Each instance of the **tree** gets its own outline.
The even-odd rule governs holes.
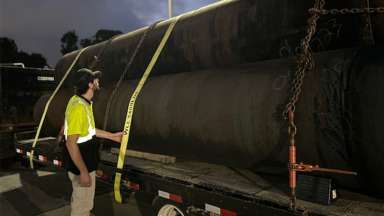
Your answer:
[[[116,35],[122,34],[122,32],[117,30],[109,30],[105,29],[101,29],[97,31],[94,37],[94,43],[98,43],[109,39],[115,36]]]
[[[33,53],[29,55],[25,63],[27,65],[30,67],[35,67],[42,68],[46,66],[47,65],[47,61],[46,60],[41,54],[37,53]]]
[[[97,31],[95,35],[90,38],[85,38],[80,41],[80,45],[83,47],[85,47],[108,40],[116,35],[122,34],[122,32],[118,30],[111,30],[105,29],[101,29]]]
[[[14,40],[5,37],[1,37],[0,40],[0,62],[5,63],[15,62],[16,59],[18,54],[18,49],[16,44]]]
[[[35,53],[29,54],[21,50],[19,51],[15,41],[9,38],[3,37],[4,38],[0,38],[0,63],[13,63],[20,62],[29,67],[38,67],[42,68],[46,66],[47,62],[45,58],[41,54]]]
[[[78,36],[77,36],[75,31],[73,30],[71,31],[69,31],[64,34],[61,39],[61,52],[63,55],[67,53],[71,52],[78,49],[77,42],[78,44]]]
[[[81,39],[80,44],[83,48],[89,46],[93,44],[91,39],[85,38],[86,39]]]
[[[88,38],[84,38],[80,40],[80,46],[84,48],[85,47],[102,42],[122,33],[122,32],[118,30],[100,29],[92,37]],[[62,37],[61,40],[61,52],[63,55],[67,53],[78,49],[78,36],[77,36],[75,31],[74,30],[66,32]]]

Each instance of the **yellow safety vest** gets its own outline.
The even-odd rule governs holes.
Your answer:
[[[77,142],[78,144],[86,142],[92,139],[93,136],[96,135],[96,131],[93,113],[92,103],[87,101],[79,96],[75,95],[69,100],[66,110],[65,114],[64,133],[66,140],[69,135],[79,135]]]

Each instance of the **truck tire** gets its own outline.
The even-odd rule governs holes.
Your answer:
[[[186,212],[184,207],[178,203],[174,202],[173,201],[157,197],[156,197],[153,202],[154,211],[156,216],[189,216],[184,212]]]

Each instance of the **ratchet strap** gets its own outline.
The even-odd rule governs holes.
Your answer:
[[[115,86],[111,94],[108,99],[104,116],[103,129],[104,131],[105,129],[106,131],[109,118],[110,110],[112,101],[115,97],[116,93],[127,74],[127,73],[131,67],[132,64],[137,55],[137,54],[141,49],[143,43],[147,37],[150,32],[154,29],[158,22],[155,22],[155,23],[148,27],[147,29],[142,35],[137,45],[124,69],[123,73],[121,74],[119,79],[115,85]],[[103,150],[104,140],[101,140],[100,142],[99,151]]]
[[[180,16],[170,20],[171,22],[152,58],[137,86],[130,99],[128,106],[125,122],[124,126],[122,139],[119,153],[117,166],[115,175],[114,188],[114,193],[116,202],[120,203],[122,202],[122,198],[120,190],[121,179],[122,175],[122,170],[124,166],[126,152],[128,144],[133,113],[136,100],[140,92],[151,72],[169,37],[173,30],[175,25],[179,19]]]
[[[41,118],[39,123],[38,127],[32,146],[30,153],[29,159],[30,161],[30,166],[32,170],[34,168],[33,164],[34,152],[35,147],[39,138],[40,132],[43,124],[50,104],[52,100],[58,91],[61,87],[65,80],[76,63],[80,56],[87,48],[87,47],[80,50],[70,66],[67,70],[63,77],[54,91],[48,100],[46,104]]]

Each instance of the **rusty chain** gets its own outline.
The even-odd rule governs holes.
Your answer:
[[[308,25],[307,30],[307,34],[301,42],[300,46],[301,52],[298,56],[297,61],[297,66],[293,81],[292,82],[290,93],[291,94],[288,102],[283,113],[284,118],[288,118],[288,113],[290,110],[294,112],[295,110],[295,105],[298,100],[301,93],[302,86],[306,71],[313,69],[313,59],[310,48],[310,42],[316,31],[317,25],[317,21],[321,15],[320,13],[312,13],[312,15],[307,21]],[[316,0],[315,2],[314,9],[322,11],[325,4],[325,0]]]
[[[371,46],[375,44],[375,39],[374,39],[372,26],[371,15],[370,13],[365,13],[367,14],[363,14],[364,23],[362,28],[362,32],[361,37],[362,35],[362,41],[364,45],[366,45]],[[362,7],[366,8],[370,8],[370,0],[361,0],[361,3]]]
[[[308,71],[312,69],[314,65],[313,59],[310,46],[310,42],[316,31],[317,24],[317,20],[323,15],[336,15],[359,14],[384,13],[384,7],[370,8],[355,8],[331,9],[327,10],[323,8],[325,4],[325,0],[315,0],[314,7],[308,10],[311,16],[307,21],[308,25],[307,30],[307,34],[301,42],[300,47],[301,52],[298,56],[297,61],[297,66],[291,86],[290,92],[290,96],[287,104],[283,112],[283,116],[286,120],[288,117],[288,113],[290,110],[294,112],[296,103],[298,100],[302,90],[302,86],[306,71]]]
[[[316,8],[313,8],[309,9],[309,13],[313,14],[324,15],[336,15],[357,14],[361,14],[380,13],[384,13],[384,7],[378,7],[376,8],[353,8],[347,9],[349,8],[337,9],[332,9],[328,10]]]
[[[283,114],[285,118],[288,118],[288,137],[290,145],[289,154],[289,165],[288,167],[290,175],[290,180],[289,184],[291,189],[290,204],[290,209],[296,211],[296,194],[295,190],[296,186],[296,175],[295,168],[291,166],[296,163],[295,138],[297,128],[294,122],[294,117],[295,105],[298,100],[301,93],[303,82],[305,75],[306,71],[313,69],[313,59],[310,48],[310,42],[312,38],[316,32],[317,25],[317,21],[321,15],[317,13],[313,13],[307,21],[308,25],[307,30],[307,34],[301,42],[300,46],[301,52],[298,56],[297,61],[297,66],[292,83],[289,100],[286,106]],[[322,10],[325,4],[325,0],[315,0],[314,9]]]
[[[300,44],[300,52],[297,57],[297,67],[292,82],[290,92],[290,96],[283,112],[283,117],[288,120],[288,137],[290,145],[290,153],[289,166],[290,174],[294,175],[294,177],[290,177],[291,199],[290,207],[294,210],[296,209],[296,197],[295,193],[296,181],[296,175],[295,168],[291,166],[296,163],[295,136],[297,132],[297,128],[294,121],[295,106],[301,93],[304,79],[306,72],[314,68],[314,63],[310,45],[311,39],[316,34],[317,22],[322,15],[328,15],[363,14],[380,13],[384,13],[384,7],[370,8],[369,5],[365,8],[337,9],[324,10],[323,8],[325,4],[325,0],[316,0],[313,8],[309,9],[310,17],[307,21],[308,26],[307,27],[306,35]]]

